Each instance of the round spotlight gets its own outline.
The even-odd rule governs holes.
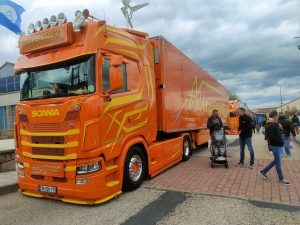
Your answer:
[[[36,31],[41,31],[42,30],[41,21],[38,21],[36,22],[34,27]]]
[[[30,23],[28,27],[28,33],[31,34],[35,32],[34,24],[32,23]]]
[[[50,26],[53,27],[57,25],[57,19],[55,15],[52,15],[50,18]]]
[[[60,25],[67,22],[67,20],[64,14],[65,13],[59,13],[58,17],[57,18],[58,24]]]
[[[44,18],[42,22],[42,26],[44,30],[45,29],[49,28],[50,24],[48,18]]]

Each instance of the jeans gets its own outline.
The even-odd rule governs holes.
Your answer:
[[[290,156],[291,155],[289,141],[290,143],[290,136],[286,137],[284,137],[284,147],[286,154]]]
[[[252,145],[252,139],[251,137],[249,138],[239,138],[240,148],[240,162],[243,163],[244,163],[245,153],[244,154],[245,146],[246,144],[248,148],[248,149],[250,152],[250,165],[253,165],[254,163],[254,151]]]
[[[267,165],[262,171],[265,173],[266,173],[274,166],[276,166],[276,170],[280,181],[284,179],[283,175],[282,174],[281,166],[282,162],[281,159],[281,155],[280,157],[282,147],[273,146],[269,146],[272,151],[274,156],[274,160]]]

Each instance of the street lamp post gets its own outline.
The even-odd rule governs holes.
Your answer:
[[[281,105],[281,113],[283,113],[282,106],[282,98],[281,89],[281,85],[279,85],[280,89],[280,93]]]

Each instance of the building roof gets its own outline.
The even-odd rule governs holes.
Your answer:
[[[255,114],[264,114],[269,113],[272,109],[276,109],[279,107],[274,107],[270,108],[258,108],[251,111],[255,112]]]
[[[13,65],[14,67],[15,64],[10,62],[6,62],[0,67],[0,71],[5,65],[10,64],[8,65]]]
[[[300,97],[297,98],[292,100],[282,105],[283,106],[284,106],[291,103],[292,102],[298,100],[296,99],[300,99]],[[280,107],[279,105],[278,109]]]

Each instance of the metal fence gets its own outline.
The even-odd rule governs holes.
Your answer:
[[[13,130],[14,128],[15,117],[0,117],[0,130]]]

